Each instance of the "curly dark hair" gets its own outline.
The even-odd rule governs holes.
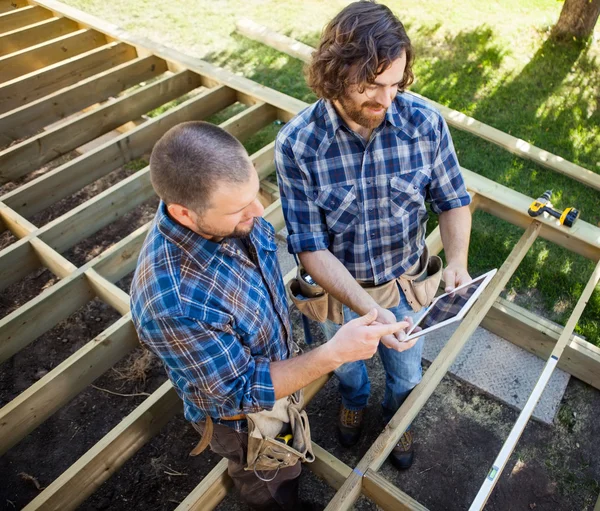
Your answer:
[[[413,48],[403,25],[387,6],[368,0],[363,0],[350,4],[334,17],[324,29],[319,46],[312,55],[312,61],[306,70],[307,83],[318,96],[330,100],[336,100],[343,96],[350,85],[357,85],[360,93],[364,91],[364,85],[374,82],[378,74],[384,71],[406,51],[407,63],[398,91],[402,91],[415,80],[412,72]]]

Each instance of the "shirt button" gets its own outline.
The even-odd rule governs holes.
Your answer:
[[[370,212],[372,213],[374,210],[373,208],[370,208],[369,211]]]
[[[371,235],[372,238],[375,237],[375,232],[372,232]]]
[[[366,181],[369,186],[371,184],[371,180],[368,180]]]

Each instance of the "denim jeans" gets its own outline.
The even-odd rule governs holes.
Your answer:
[[[387,423],[392,417],[414,387],[421,381],[422,373],[421,360],[424,340],[422,336],[411,349],[401,352],[387,348],[380,342],[378,349],[386,374],[386,382],[384,398],[382,403],[384,419]],[[334,371],[339,381],[339,389],[344,407],[351,410],[360,410],[366,407],[370,394],[370,383],[364,361],[357,361],[344,364]],[[415,313],[407,302],[402,290],[399,288],[401,298],[398,306],[390,309],[400,321],[406,316],[411,317],[415,322],[424,312]],[[327,339],[331,339],[340,328],[340,326],[328,320],[320,325],[322,330]],[[360,316],[344,305],[343,310],[345,323]]]

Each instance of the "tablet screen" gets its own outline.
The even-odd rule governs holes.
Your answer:
[[[473,280],[468,286],[454,292],[453,294],[444,295],[434,302],[418,324],[423,330],[450,319],[458,315],[462,308],[485,280],[485,275]]]

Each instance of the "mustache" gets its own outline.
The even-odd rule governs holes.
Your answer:
[[[365,102],[361,105],[364,108],[383,109],[385,109],[386,108],[382,105],[376,102],[372,102],[369,101]]]

